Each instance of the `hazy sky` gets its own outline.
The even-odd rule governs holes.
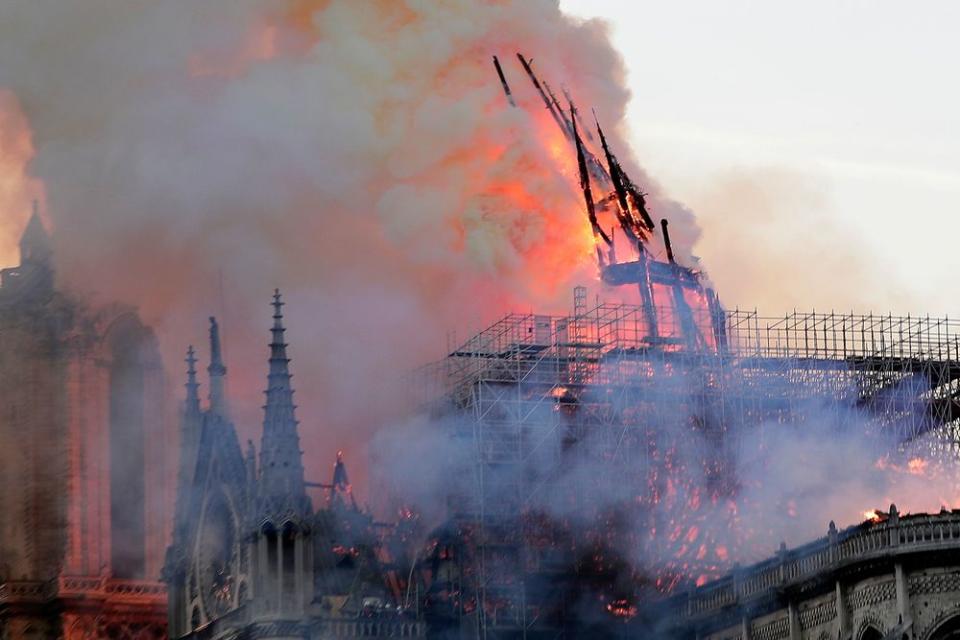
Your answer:
[[[960,287],[957,283],[960,183],[960,98],[957,65],[960,60],[960,2],[919,3],[850,1],[766,2],[662,2],[614,0],[560,0],[563,9],[577,16],[603,18],[611,23],[613,41],[626,60],[633,97],[629,119],[636,157],[671,194],[695,208],[705,233],[697,248],[728,306],[743,305],[779,312],[785,307],[889,310],[960,316]]]

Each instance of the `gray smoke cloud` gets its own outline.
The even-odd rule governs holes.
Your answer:
[[[234,408],[243,435],[257,437],[265,369],[269,295],[276,286],[286,293],[289,332],[304,441],[312,473],[323,473],[338,446],[356,460],[369,434],[395,413],[403,394],[390,386],[401,371],[438,354],[448,329],[478,323],[510,307],[565,308],[571,285],[596,278],[572,155],[513,56],[519,50],[532,57],[539,73],[598,111],[628,169],[652,196],[653,210],[672,218],[681,254],[686,254],[698,232],[688,210],[664,198],[635,165],[619,132],[627,99],[623,66],[600,21],[572,21],[550,0],[494,2],[390,2],[242,0],[231,2],[51,2],[11,0],[0,9],[0,87],[14,95],[30,128],[35,152],[28,172],[44,182],[62,280],[77,291],[136,304],[158,332],[168,368],[176,373],[187,342],[203,342],[205,316],[221,314]],[[498,53],[522,108],[508,108],[490,61]]]
[[[552,0],[401,2],[239,0],[206,3],[89,0],[82,3],[6,0],[0,10],[0,86],[11,129],[30,126],[33,152],[28,174],[44,181],[47,217],[53,223],[61,280],[75,291],[136,304],[158,333],[167,366],[175,374],[187,342],[204,344],[207,315],[222,316],[232,408],[243,437],[258,438],[266,370],[270,294],[275,286],[284,289],[303,443],[310,479],[325,480],[336,449],[344,448],[353,477],[362,479],[366,445],[372,439],[377,477],[404,480],[405,497],[425,511],[440,506],[450,478],[469,465],[471,451],[448,437],[450,425],[396,419],[407,408],[406,391],[394,384],[404,371],[441,353],[449,329],[476,326],[510,308],[551,312],[566,309],[572,284],[596,280],[572,154],[512,56],[522,50],[546,79],[566,86],[584,109],[594,106],[620,158],[651,199],[653,214],[669,218],[679,256],[686,260],[699,232],[690,211],[665,197],[630,157],[621,130],[627,99],[623,66],[601,23],[571,21]],[[740,484],[736,513],[723,501],[701,508],[699,537],[727,547],[729,561],[771,551],[788,530],[791,544],[823,533],[829,518],[850,525],[857,511],[906,501],[904,509],[936,508],[921,479],[877,467],[876,443],[854,429],[834,438],[832,419],[811,409],[810,429],[752,428],[765,434],[763,450],[739,449],[733,457]],[[669,521],[709,479],[694,472],[673,501],[645,516],[635,530]],[[622,550],[627,557],[653,563],[672,561],[675,550],[650,543]],[[602,478],[606,470],[586,456],[570,459],[567,480]],[[664,431],[662,438],[680,440],[679,460],[700,461],[711,444]],[[490,61],[499,54],[522,109],[508,109]],[[597,509],[631,498],[637,486],[608,484]],[[546,492],[537,505],[559,518],[577,517],[557,495]],[[746,544],[732,525],[752,520],[765,523]],[[902,499],[904,493],[927,496],[923,503]]]
[[[822,389],[817,382],[772,376],[761,383],[752,372],[729,371],[731,391],[726,405],[705,403],[700,387],[677,370],[634,381],[645,401],[631,395],[635,405],[609,400],[624,396],[620,388],[594,387],[579,399],[598,406],[564,405],[534,397],[524,403],[508,389],[500,403],[490,399],[480,407],[427,413],[379,434],[373,444],[377,485],[398,503],[418,510],[427,524],[441,525],[450,496],[462,495],[461,504],[481,496],[481,456],[497,449],[498,416],[509,411],[525,417],[517,425],[516,461],[515,467],[491,464],[483,469],[488,481],[482,485],[489,511],[517,503],[515,513],[545,514],[582,545],[600,536],[644,577],[659,576],[668,587],[676,576],[691,580],[715,578],[737,563],[748,564],[773,556],[782,541],[792,548],[826,535],[830,520],[840,529],[862,523],[874,509],[886,511],[893,502],[905,513],[935,512],[942,508],[960,508],[960,468],[951,449],[944,447],[950,433],[934,430],[913,441],[904,441],[882,410],[859,405],[847,389]],[[758,406],[738,414],[736,391],[738,375],[763,386]],[[907,380],[902,388],[888,389],[892,397],[922,395],[925,388]],[[609,414],[617,427],[603,427],[590,419],[598,413]],[[777,416],[784,398],[793,398],[789,415]],[[414,453],[409,459],[391,455],[400,449]],[[756,412],[770,411],[769,417],[761,420]],[[606,534],[617,522],[616,536]],[[796,371],[809,366],[796,361]],[[488,480],[500,473],[502,482]]]

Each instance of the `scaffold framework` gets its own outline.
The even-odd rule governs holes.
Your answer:
[[[588,307],[584,288],[576,288],[573,314],[562,316],[510,313],[419,372],[425,386],[422,401],[434,416],[454,417],[452,429],[476,453],[468,489],[451,501],[451,515],[475,526],[477,623],[482,636],[500,629],[524,630],[536,626],[539,609],[526,596],[515,568],[536,569],[543,559],[518,521],[526,509],[557,489],[553,470],[569,463],[565,451],[588,440],[591,454],[610,466],[609,475],[590,479],[615,492],[624,472],[641,476],[663,461],[655,442],[664,423],[674,424],[676,433],[691,428],[716,445],[717,452],[737,450],[744,425],[802,424],[815,402],[818,416],[831,415],[840,425],[850,414],[865,422],[874,433],[898,443],[924,442],[925,447],[953,451],[960,442],[960,322],[930,317],[794,312],[777,318],[754,312],[717,310],[704,305],[693,308],[698,328],[710,338],[694,349],[681,341],[650,340],[643,306],[603,303]],[[657,309],[660,336],[682,331],[669,327],[674,309]],[[567,485],[562,491],[575,493],[579,488]]]

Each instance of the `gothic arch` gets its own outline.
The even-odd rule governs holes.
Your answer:
[[[942,612],[931,625],[929,631],[924,635],[922,640],[956,640],[960,639],[960,606]]]
[[[883,640],[884,634],[873,621],[864,621],[861,626],[860,630],[856,636],[857,640]]]
[[[199,605],[193,605],[190,618],[190,626],[191,630],[196,630],[201,624],[201,617]]]
[[[96,632],[97,628],[96,622],[91,618],[82,616],[75,619],[70,625],[67,637],[71,640],[94,640],[97,636]]]
[[[110,487],[110,562],[113,575],[122,578],[145,578],[147,570],[147,552],[145,542],[147,538],[147,489],[145,476],[148,422],[150,411],[150,371],[160,366],[155,337],[133,312],[119,313],[106,327],[101,343],[102,360],[108,371],[108,415]]]
[[[152,329],[143,323],[134,310],[111,308],[108,313],[109,320],[98,322],[97,333],[100,337],[98,346],[96,350],[98,359],[109,367],[113,366],[117,359],[132,361],[146,368],[162,368],[158,342]]]
[[[218,481],[204,498],[199,516],[193,550],[193,571],[197,578],[202,611],[208,619],[213,619],[225,613],[236,605],[237,587],[241,541],[239,535],[239,520],[232,503],[222,485]]]

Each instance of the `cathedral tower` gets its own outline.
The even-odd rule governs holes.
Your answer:
[[[20,241],[21,264],[0,271],[0,542],[0,588],[7,594],[0,622],[0,635],[78,638],[107,637],[126,638],[139,633],[162,634],[165,592],[158,580],[173,507],[167,405],[163,371],[156,338],[132,308],[117,304],[94,307],[55,287],[52,244],[35,204]]]
[[[254,576],[255,610],[260,615],[288,617],[295,619],[303,615],[313,595],[313,561],[311,531],[312,506],[307,494],[289,370],[280,292],[276,290],[272,304],[274,309],[262,437],[261,441],[259,473],[256,484],[254,551],[256,558]]]

